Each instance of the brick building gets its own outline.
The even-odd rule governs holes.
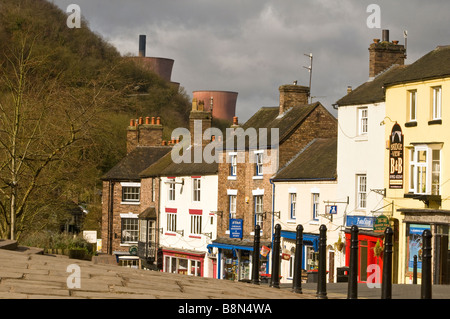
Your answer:
[[[145,253],[150,264],[155,263],[155,253],[158,246],[158,234],[156,230],[158,221],[159,185],[159,179],[149,179],[141,180],[139,173],[157,161],[170,151],[173,147],[162,145],[162,133],[163,127],[159,118],[147,117],[144,122],[143,118],[130,121],[130,125],[127,129],[127,154],[121,161],[102,177],[103,185],[102,210],[102,252],[116,256],[120,264],[137,266],[139,261],[136,249],[142,242],[151,242],[147,247],[139,247],[146,249]],[[146,229],[138,229],[145,224],[140,222],[140,220],[145,220]],[[138,238],[140,234],[145,235],[146,239]]]
[[[218,188],[218,203],[217,238],[209,247],[212,253],[216,253],[218,262],[217,271],[217,278],[235,280],[250,280],[251,266],[251,252],[253,248],[253,241],[255,225],[261,225],[261,245],[271,247],[274,214],[273,203],[273,185],[271,179],[277,171],[285,165],[303,148],[315,138],[337,137],[337,120],[318,102],[309,104],[309,87],[294,85],[280,85],[280,104],[276,107],[263,107],[241,126],[235,121],[232,126],[235,130],[235,135],[240,127],[246,142],[242,145],[226,144],[221,154],[222,159],[219,164],[218,177],[220,182]],[[269,267],[268,256],[261,259],[261,273],[268,273]],[[235,138],[232,134],[227,136],[227,140]]]

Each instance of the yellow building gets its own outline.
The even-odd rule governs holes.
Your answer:
[[[424,229],[430,229],[432,233],[432,276],[434,284],[450,284],[449,259],[450,191],[450,46],[440,46],[435,49],[402,70],[395,79],[384,85],[386,92],[386,117],[380,125],[385,125],[386,148],[385,153],[385,171],[386,203],[391,203],[393,207],[390,225],[394,225],[394,274],[399,283],[410,283],[412,276],[414,254],[418,256],[418,275],[420,284],[421,270],[421,236]]]

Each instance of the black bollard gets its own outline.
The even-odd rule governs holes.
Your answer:
[[[302,293],[301,281],[302,264],[303,248],[303,226],[299,224],[296,229],[296,242],[294,266],[293,288],[293,292],[296,293]]]
[[[414,255],[413,260],[413,284],[417,284],[417,279],[418,275],[417,270],[418,263],[417,262],[417,255]]]
[[[252,263],[252,283],[258,285],[260,284],[259,274],[260,260],[260,225],[256,225],[255,227],[254,242],[253,248]]]
[[[393,231],[391,227],[387,227],[384,234],[384,245],[383,262],[382,285],[382,292],[381,299],[392,299],[392,265],[393,243]]]
[[[431,241],[432,235],[430,230],[426,229],[422,235],[422,242],[423,246],[422,251],[422,272],[421,295],[421,299],[432,299],[432,283],[431,268],[432,250]]]
[[[275,227],[275,232],[273,241],[272,262],[272,263],[271,286],[275,288],[280,288],[280,280],[279,276],[280,270],[280,242],[281,226],[282,225],[278,224]]]
[[[319,247],[318,274],[317,297],[319,299],[327,299],[326,284],[326,246],[327,242],[326,233],[327,229],[325,225],[321,225],[319,229],[320,233],[319,238]]]
[[[357,299],[358,294],[357,289],[358,263],[358,249],[359,251],[358,242],[359,244],[358,237],[359,229],[355,224],[351,228],[350,254],[349,268],[348,289],[348,294],[347,299]]]

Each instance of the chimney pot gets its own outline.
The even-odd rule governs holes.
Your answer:
[[[352,86],[348,86],[347,89],[347,93],[348,95],[351,91],[352,93]]]
[[[155,125],[155,117],[152,117],[151,120],[151,124],[154,125]]]
[[[389,30],[382,30],[382,41],[385,42],[389,42]]]
[[[139,125],[142,125],[143,123],[143,118],[141,117],[139,117]]]
[[[145,57],[146,53],[146,35],[140,35],[139,38],[139,57]]]
[[[135,122],[134,119],[130,119],[130,126],[135,126]]]
[[[148,117],[146,117],[145,122],[145,124],[150,124],[150,118]]]
[[[161,125],[161,121],[160,117],[157,117],[156,122],[157,125]]]
[[[238,125],[238,117],[234,116],[233,119],[233,125]]]

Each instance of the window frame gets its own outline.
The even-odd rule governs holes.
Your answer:
[[[177,228],[177,213],[166,212],[166,230],[169,232],[176,232]]]
[[[367,208],[367,174],[357,174],[356,177],[356,209],[359,210],[366,210]],[[364,190],[362,190],[362,186],[364,186]],[[364,180],[364,183],[361,183],[362,180]]]
[[[442,118],[442,87],[440,86],[435,86],[431,88],[432,90],[432,120],[441,120]]]
[[[122,203],[140,203],[140,188],[142,187],[135,185],[122,185],[122,200],[121,198]],[[138,190],[135,192],[127,192],[127,190]]]
[[[314,221],[318,221],[319,219],[319,211],[320,197],[320,193],[314,192],[315,193],[311,193],[311,208],[312,218]]]
[[[417,122],[417,90],[415,89],[411,90],[408,90],[409,111],[409,121],[412,122]]]
[[[133,244],[138,242],[139,238],[139,222],[138,218],[134,217],[121,217],[121,244]],[[130,232],[130,234],[128,235],[124,235],[124,232]]]
[[[255,151],[255,176],[263,176],[263,151]]]
[[[237,203],[237,195],[228,195],[229,197],[229,219],[236,219]]]
[[[237,174],[237,154],[230,154],[230,172],[229,176],[236,176]]]
[[[254,226],[259,225],[261,230],[263,229],[264,222],[263,219],[263,211],[264,213],[263,206],[263,195],[255,195],[254,198],[254,205],[255,221]]]
[[[169,179],[170,183],[167,185],[169,185],[168,190],[168,201],[175,201],[176,199],[176,188],[175,179]]]
[[[200,202],[201,200],[201,178],[197,177],[196,178],[192,178],[192,201],[195,202]]]
[[[409,192],[411,193],[425,195],[440,195],[441,186],[440,185],[442,173],[441,156],[442,158],[442,149],[431,145],[421,144],[422,145],[417,145],[410,149],[409,156],[410,156],[409,161]],[[426,152],[425,161],[419,161],[419,152]],[[439,158],[435,159],[436,151]],[[434,182],[436,175],[438,182]],[[436,165],[438,166],[438,170],[435,169]],[[423,180],[423,175],[425,175],[425,180]]]
[[[291,192],[293,193],[289,193],[289,204],[290,202],[289,210],[290,214],[289,215],[291,220],[295,220],[296,218],[296,209],[297,193]]]
[[[368,134],[368,127],[369,121],[368,107],[360,107],[362,108],[358,108],[358,135],[364,135],[364,136]],[[363,116],[363,113],[365,113],[365,116]]]
[[[200,214],[190,214],[190,235],[197,235],[197,236],[202,234],[202,215]]]

